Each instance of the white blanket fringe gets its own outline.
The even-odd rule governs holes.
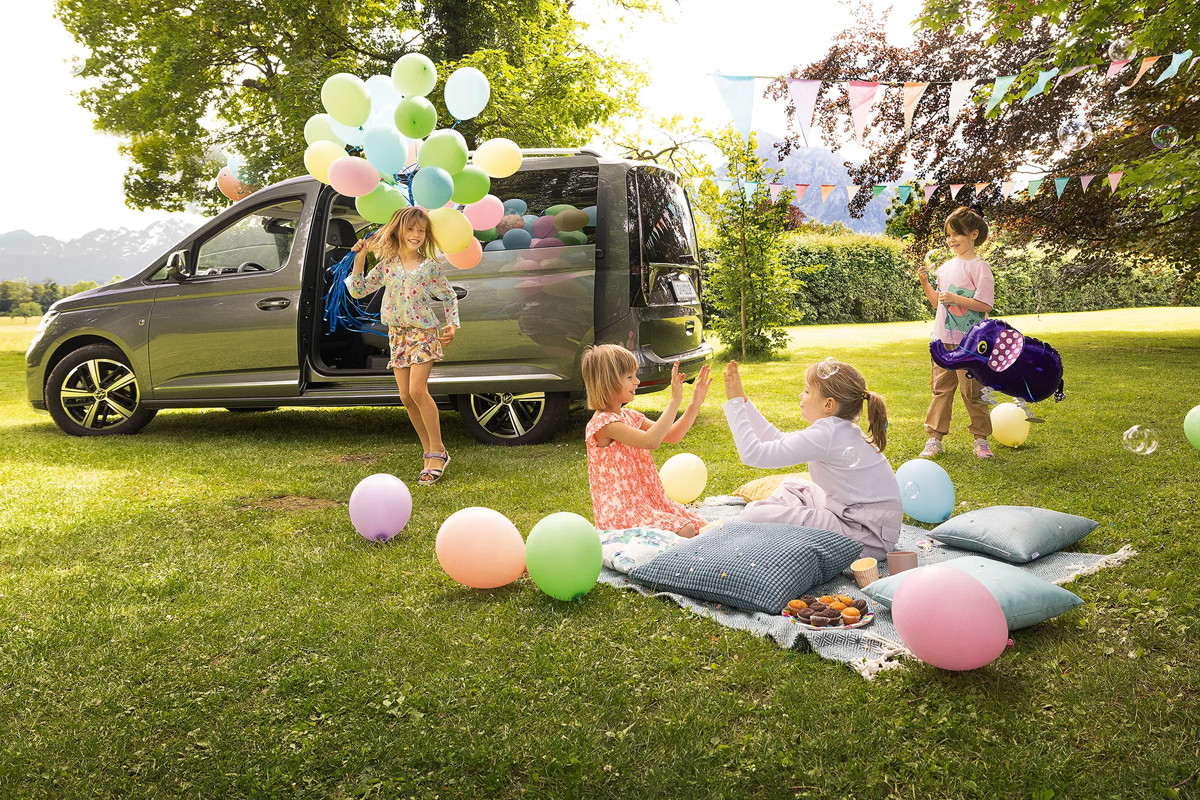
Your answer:
[[[863,637],[864,642],[873,642],[879,644],[881,652],[877,659],[870,659],[866,657],[851,660],[848,665],[869,681],[882,671],[902,668],[902,664],[897,659],[902,656],[914,657],[912,653],[900,643],[894,642],[873,633],[865,633]]]
[[[1105,556],[1093,565],[1086,567],[1082,565],[1071,565],[1067,567],[1076,571],[1053,582],[1060,586],[1073,582],[1076,578],[1093,574],[1103,569],[1118,566],[1138,554],[1129,544],[1123,546],[1116,552]]]

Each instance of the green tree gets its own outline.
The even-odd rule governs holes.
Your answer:
[[[28,278],[18,278],[0,281],[0,313],[10,313],[22,303],[32,300],[32,290]]]
[[[783,238],[789,221],[789,208],[795,193],[786,188],[772,202],[768,184],[782,176],[782,171],[768,169],[766,160],[755,155],[755,137],[752,132],[748,142],[730,126],[714,140],[728,160],[725,177],[735,182],[735,186],[718,199],[712,184],[704,184],[701,193],[715,223],[715,232],[710,245],[713,261],[708,270],[710,299],[716,314],[710,325],[724,344],[742,357],[767,355],[787,344],[788,336],[783,327],[799,320],[791,300],[797,285],[782,261]]]
[[[94,281],[88,280],[84,280],[63,288],[62,296],[67,297],[97,288],[98,284]]]
[[[61,289],[53,279],[47,279],[31,285],[31,299],[43,308],[47,308],[56,301],[62,297]]]
[[[480,116],[457,126],[470,142],[501,135],[528,147],[573,146],[586,142],[598,125],[633,103],[644,78],[633,65],[587,46],[580,38],[584,25],[571,15],[571,0],[435,0],[420,4],[405,0],[274,0],[268,4],[201,0],[179,7],[127,0],[56,0],[57,13],[64,26],[90,53],[82,75],[92,83],[80,92],[80,103],[96,116],[96,128],[125,138],[121,150],[132,162],[123,186],[129,206],[179,211],[190,201],[212,210],[226,203],[213,186],[218,151],[237,152],[246,159],[246,182],[262,184],[303,173],[303,126],[308,117],[321,111],[320,87],[334,73],[389,74],[394,61],[407,52],[423,52],[438,65],[440,85],[430,94],[444,126],[451,122],[441,98],[445,78],[458,66],[473,65],[487,74],[493,88],[490,103]],[[614,1],[638,13],[653,6],[643,0]]]
[[[20,303],[13,311],[13,316],[19,316],[27,319],[32,316],[40,317],[44,311],[38,303],[31,301]]]

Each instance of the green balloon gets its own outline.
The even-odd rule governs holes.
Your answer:
[[[554,216],[562,211],[570,209],[575,210],[574,206],[570,204],[559,204],[547,208],[542,212],[543,216]]]
[[[587,237],[585,233],[581,231],[559,231],[553,235],[565,244],[570,245],[583,245],[587,244]]]
[[[480,201],[490,192],[490,177],[480,168],[473,166],[466,166],[453,176],[454,188],[452,199],[455,203],[466,205]]]
[[[410,53],[403,56],[395,62],[392,71],[392,81],[393,85],[403,98],[411,98],[426,95],[435,88],[437,80],[437,73],[434,63],[427,57],[418,53]]]
[[[428,135],[428,139],[418,149],[418,163],[421,168],[432,166],[440,167],[453,176],[466,166],[468,155],[467,148],[462,136],[455,131],[439,130]]]
[[[397,128],[401,133],[411,139],[421,139],[429,135],[437,125],[437,113],[432,103],[423,97],[411,97],[403,100],[397,105],[394,114],[394,121]]]
[[[325,80],[321,90],[321,98],[324,107],[332,118],[343,125],[354,128],[361,126],[371,114],[371,96],[365,82],[356,76],[348,73],[338,73]]]
[[[482,243],[487,243],[497,239],[496,227],[493,227],[489,229],[481,231],[474,231],[474,237]]]
[[[1185,417],[1184,424],[1184,429],[1185,435],[1188,440],[1195,448],[1200,449],[1200,404],[1190,410]]]
[[[382,183],[372,191],[355,199],[355,206],[361,216],[372,223],[385,224],[390,220],[396,211],[408,206],[407,200],[400,189]]]
[[[558,600],[573,600],[587,594],[595,584],[602,566],[602,548],[597,530],[589,521],[578,515],[568,512],[550,514],[537,523],[528,535],[525,554],[529,575],[542,591]]]

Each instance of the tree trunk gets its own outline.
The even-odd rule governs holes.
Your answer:
[[[741,338],[741,356],[744,361],[746,354],[746,262],[745,225],[745,191],[743,186],[742,192],[741,211],[742,220],[740,230],[741,263],[740,284]]]

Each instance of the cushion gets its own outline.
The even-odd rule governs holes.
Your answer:
[[[800,473],[771,475],[747,483],[737,489],[733,494],[743,498],[748,502],[763,500],[771,496],[785,479],[794,477],[810,480],[809,472]]]
[[[930,532],[931,537],[954,547],[985,553],[1013,563],[1024,563],[1074,545],[1095,529],[1099,523],[1090,519],[1056,511],[1032,507],[1012,506],[992,506],[959,515],[939,525]]]
[[[605,567],[627,574],[631,569],[647,563],[670,548],[689,540],[673,532],[649,527],[628,529],[605,530],[599,531],[602,547],[602,562]]]
[[[798,598],[810,589],[835,577],[860,555],[863,545],[838,533],[799,526],[731,521],[676,546],[629,573],[630,578],[657,591],[667,591],[738,608],[779,614],[790,600]]]
[[[966,556],[937,564],[965,572],[980,580],[996,599],[1004,613],[1010,630],[1024,628],[1054,617],[1081,605],[1084,601],[1073,593],[1016,566],[980,556]],[[918,570],[909,570],[871,583],[861,590],[869,597],[885,607],[890,608],[897,588],[905,579]]]

